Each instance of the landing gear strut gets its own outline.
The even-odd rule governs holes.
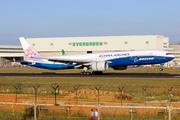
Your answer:
[[[159,69],[159,71],[163,71],[163,65],[161,65]]]
[[[83,70],[84,71],[79,74],[84,75],[90,75],[91,73],[86,71],[89,69],[86,67],[84,67]]]

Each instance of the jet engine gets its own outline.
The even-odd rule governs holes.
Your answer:
[[[91,67],[93,71],[106,71],[108,68],[108,62],[104,61],[101,61],[97,62],[93,62]]]
[[[127,66],[113,66],[112,68],[115,70],[123,70],[127,69]]]

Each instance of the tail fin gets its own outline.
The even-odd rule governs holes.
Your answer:
[[[19,39],[23,48],[24,52],[25,55],[27,60],[29,60],[41,62],[44,60],[41,59],[36,59],[33,57],[39,57],[37,58],[42,57],[32,46],[28,43],[24,37],[20,37]]]

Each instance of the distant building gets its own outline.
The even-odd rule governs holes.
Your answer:
[[[159,35],[144,35],[140,36],[108,36],[88,37],[69,37],[49,38],[26,38],[27,41],[44,56],[55,55],[61,55],[61,50],[64,49],[67,55],[68,54],[88,53],[102,52],[117,51],[135,50],[150,49],[168,50],[169,48],[169,39],[170,38]]]
[[[0,66],[7,65],[11,65],[12,60],[13,61],[16,61],[23,60],[24,54],[23,50],[21,46],[0,46]]]
[[[169,45],[171,49],[172,47],[174,51],[180,51],[180,43],[174,43]]]
[[[180,55],[175,55],[180,53],[174,51],[174,49],[177,49],[177,51],[180,51],[176,47],[172,47],[169,43],[169,38],[161,35],[141,35],[139,36],[108,36],[88,37],[66,37],[46,38],[26,38],[27,41],[43,56],[63,55],[62,54],[62,48],[65,52],[65,54],[71,54],[90,53],[103,52],[122,51],[133,50],[152,49],[156,49],[170,51],[176,56],[176,60],[169,63],[166,65],[180,65],[179,56]],[[21,46],[0,46],[0,66],[1,66],[8,63],[14,59],[19,60],[23,59],[24,53],[23,55],[23,50]]]
[[[175,59],[174,59],[168,63],[171,65],[172,64],[174,66],[178,66],[179,65],[180,67],[180,43],[174,43],[169,45],[170,47],[169,53],[170,51],[175,57]]]

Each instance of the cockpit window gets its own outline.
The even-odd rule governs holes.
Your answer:
[[[172,53],[166,53],[166,55],[172,55]]]

